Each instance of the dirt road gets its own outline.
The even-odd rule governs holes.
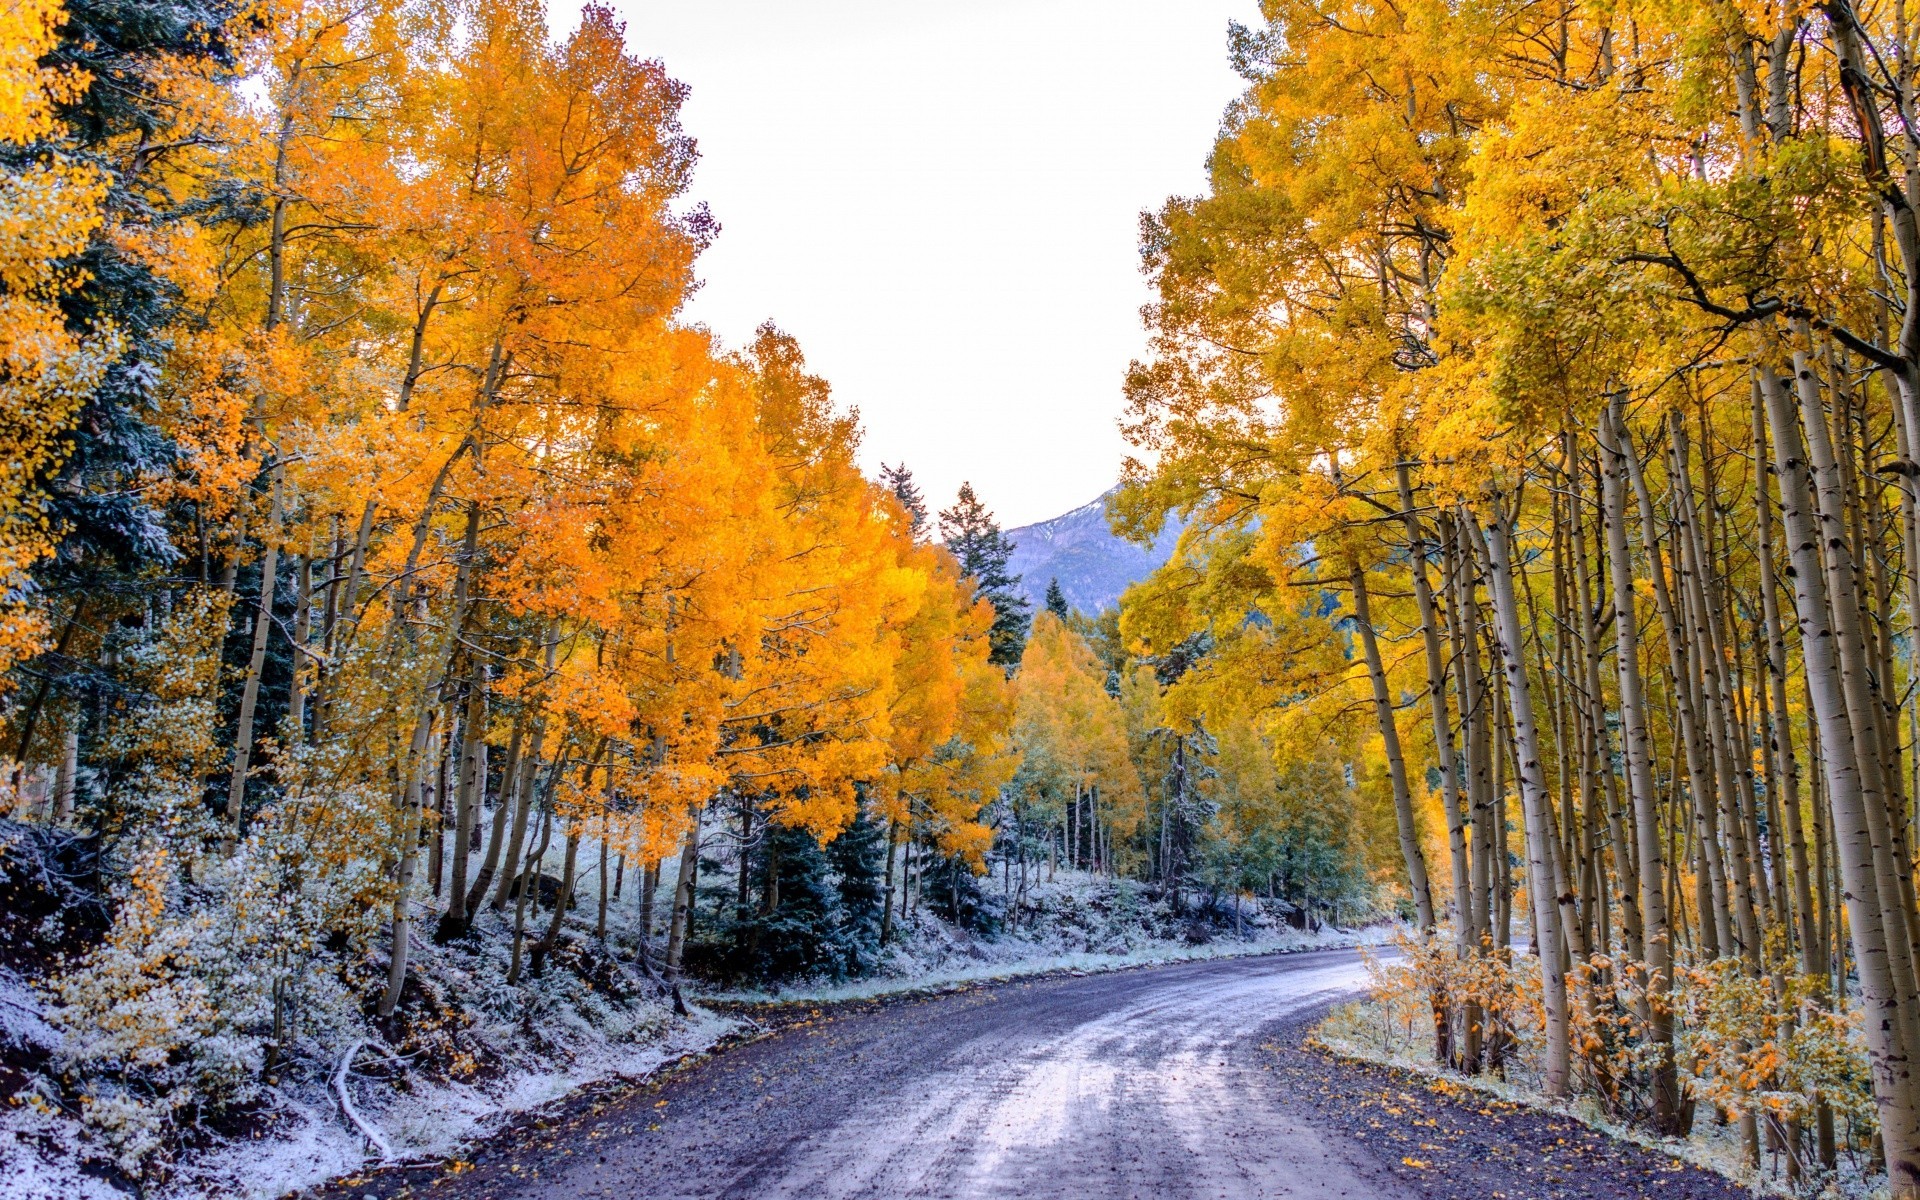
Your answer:
[[[414,1182],[405,1193],[445,1200],[920,1197],[1385,1198],[1453,1195],[1731,1197],[1744,1194],[1712,1177],[1541,1116],[1433,1095],[1404,1095],[1370,1114],[1369,1106],[1409,1081],[1297,1049],[1303,1020],[1365,983],[1358,954],[1342,951],[1175,966],[1083,978],[1056,978],[834,1013],[740,1047],[613,1103],[493,1147],[461,1175]],[[1403,1125],[1412,1132],[1405,1148],[1380,1130]],[[1440,1176],[1449,1146],[1459,1167]]]

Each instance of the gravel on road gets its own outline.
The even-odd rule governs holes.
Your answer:
[[[1302,1046],[1303,1033],[1332,1004],[1365,986],[1364,966],[1354,950],[1181,964],[1104,975],[1034,979],[927,998],[833,1006],[627,1092],[585,1100],[501,1136],[463,1163],[346,1181],[323,1193],[330,1200],[413,1197],[441,1200],[588,1200],[1062,1197],[1378,1200],[1433,1198],[1732,1200],[1747,1193],[1724,1179],[1561,1119]]]

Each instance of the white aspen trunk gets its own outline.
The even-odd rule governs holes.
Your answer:
[[[526,731],[527,714],[524,709],[516,717],[510,734],[507,755],[502,767],[500,781],[488,827],[485,853],[472,885],[468,890],[463,912],[469,921],[478,914],[498,871],[508,821],[517,802],[521,761]]]
[[[1354,623],[1359,632],[1372,689],[1376,718],[1389,768],[1399,841],[1423,937],[1431,936],[1435,928],[1435,915],[1428,875],[1415,823],[1405,764],[1398,735],[1394,709],[1372,621],[1364,570],[1356,563],[1351,573],[1355,610]]]
[[[1672,989],[1672,941],[1664,882],[1663,848],[1660,836],[1659,797],[1653,780],[1652,747],[1644,685],[1640,667],[1637,617],[1634,605],[1635,584],[1626,533],[1626,446],[1616,408],[1602,414],[1604,466],[1602,481],[1604,515],[1610,573],[1623,740],[1629,797],[1634,809],[1639,861],[1639,904],[1643,923],[1650,1015],[1649,1039],[1656,1049],[1653,1070],[1656,1126],[1664,1133],[1679,1132],[1680,1100],[1672,1048],[1673,1030],[1670,1004],[1662,1002]]]
[[[1491,941],[1493,914],[1493,808],[1486,690],[1481,680],[1477,644],[1478,607],[1473,601],[1473,584],[1460,552],[1458,524],[1449,521],[1449,581],[1453,592],[1451,634],[1456,685],[1460,693],[1468,787],[1472,816],[1471,886],[1469,919],[1473,949],[1480,950],[1483,939]]]
[[[1414,499],[1407,463],[1396,463],[1396,478],[1403,521],[1406,527],[1412,563],[1411,575],[1424,646],[1431,720],[1438,767],[1442,777],[1442,799],[1447,819],[1456,942],[1464,955],[1476,946],[1471,920],[1470,863],[1466,832],[1466,816],[1455,757],[1452,731],[1446,698],[1446,670],[1433,594],[1427,576],[1427,547],[1423,530],[1414,510]]]
[[[899,837],[899,820],[890,817],[887,826],[883,883],[883,898],[880,942],[883,947],[890,942],[892,934],[895,891],[896,861]]]
[[[1782,524],[1786,535],[1807,689],[1816,720],[1834,856],[1839,870],[1865,1019],[1864,1026],[1888,1165],[1920,1163],[1920,1112],[1916,1109],[1907,1026],[1890,961],[1880,893],[1880,868],[1886,847],[1874,845],[1835,639],[1819,530],[1811,493],[1810,468],[1794,403],[1780,378],[1764,365],[1757,372],[1773,438],[1774,466],[1780,489]]]
[[[305,684],[308,667],[308,647],[311,627],[313,575],[311,554],[300,557],[297,573],[297,602],[292,634],[292,669],[285,726],[290,740],[297,745],[304,739],[307,690]]]
[[[1638,833],[1635,809],[1621,805],[1618,782],[1612,767],[1610,740],[1605,717],[1601,665],[1603,654],[1594,623],[1600,585],[1589,559],[1585,463],[1574,458],[1574,441],[1570,431],[1567,436],[1569,462],[1575,462],[1573,498],[1575,516],[1571,533],[1575,546],[1575,581],[1584,683],[1589,700],[1582,717],[1589,744],[1585,769],[1598,776],[1603,783],[1605,814],[1618,883],[1616,894],[1622,916],[1622,930],[1628,958],[1645,961],[1646,919],[1642,913]],[[1607,915],[1604,902],[1600,907],[1603,921]],[[1637,1009],[1648,1008],[1643,998]],[[1595,532],[1596,543],[1605,533]]]
[[[543,974],[546,957],[558,946],[566,915],[573,899],[573,892],[577,879],[577,854],[581,836],[579,829],[576,825],[568,831],[563,858],[562,878],[556,897],[556,902],[545,933],[532,947],[529,956],[531,973],[537,978]],[[528,886],[537,884],[537,876]]]
[[[1774,559],[1772,505],[1765,473],[1756,476],[1757,512],[1756,534],[1767,670],[1772,716],[1768,748],[1772,758],[1789,836],[1795,907],[1799,919],[1800,971],[1811,979],[1825,956],[1821,939],[1817,936],[1808,858],[1800,810],[1799,771],[1794,749],[1786,690],[1787,657]],[[1756,469],[1768,459],[1763,403],[1756,383],[1753,389],[1752,421]]]
[[[1723,644],[1705,584],[1708,563],[1695,512],[1683,426],[1678,419],[1671,422],[1669,486],[1679,523],[1677,562],[1683,609],[1691,623],[1690,659],[1696,667],[1704,705],[1706,741],[1713,757],[1720,826],[1726,837],[1725,862],[1729,900],[1741,954],[1749,970],[1757,975],[1761,968],[1761,938],[1753,887],[1755,856],[1748,844],[1738,804],[1741,766],[1729,741],[1736,731],[1726,683]]]
[[[512,892],[531,811],[537,798],[537,785],[545,732],[545,717],[537,714],[533,720],[533,730],[529,748],[520,765],[518,782],[514,785],[514,809],[504,862],[507,870],[499,878],[491,905],[496,912],[503,912]],[[478,906],[470,906],[471,912]]]
[[[697,863],[701,809],[697,807],[691,811],[691,822],[679,861],[674,896],[674,903],[669,931],[664,976],[669,986],[675,985],[680,977],[683,956],[691,915],[693,899],[692,891],[694,870]]]
[[[480,793],[485,789],[487,755],[485,739],[487,722],[488,672],[486,666],[477,664],[473,672],[462,729],[462,763],[455,796],[454,817],[455,826],[448,904],[442,928],[442,936],[461,936],[469,925],[467,901],[472,838]]]
[[[411,895],[417,868],[419,838],[418,833],[423,771],[432,723],[432,705],[424,705],[416,720],[405,768],[399,832],[401,845],[390,931],[390,961],[387,986],[377,1005],[376,1014],[384,1019],[393,1014],[403,993],[411,931]]]
[[[478,505],[469,505],[463,552],[457,572],[443,648],[438,649],[438,663],[427,684],[421,688],[413,738],[404,764],[400,827],[402,838],[391,924],[390,967],[388,985],[376,1008],[382,1019],[392,1015],[403,993],[411,928],[410,913],[412,884],[417,868],[422,781],[436,699],[443,685],[466,622],[478,523]],[[395,630],[401,625],[396,598]]]
[[[277,465],[273,468],[268,527],[262,552],[260,593],[253,620],[251,655],[239,707],[233,765],[230,774],[226,813],[225,853],[232,854],[242,832],[243,800],[254,739],[254,718],[272,618],[272,605],[277,572],[278,544],[282,518],[282,468]]]
[[[1840,681],[1849,718],[1867,828],[1873,845],[1889,967],[1905,1023],[1904,1033],[1909,1051],[1920,1046],[1920,989],[1916,988],[1911,939],[1913,919],[1903,898],[1910,885],[1910,868],[1897,852],[1898,836],[1889,826],[1888,791],[1884,774],[1879,707],[1870,673],[1866,634],[1861,624],[1860,581],[1847,548],[1845,486],[1826,423],[1820,383],[1803,348],[1797,344],[1793,354],[1795,382],[1813,487],[1813,514],[1818,524]],[[1803,344],[1811,335],[1803,326],[1796,341]]]
[[[1688,788],[1701,857],[1707,869],[1698,882],[1706,901],[1700,908],[1700,948],[1706,958],[1715,958],[1734,941],[1728,898],[1726,875],[1717,838],[1716,798],[1706,793],[1716,791],[1714,770],[1699,727],[1699,711],[1693,700],[1693,675],[1690,671],[1684,634],[1666,579],[1653,503],[1637,456],[1632,448],[1623,413],[1616,408],[1614,430],[1640,514],[1642,538],[1667,651],[1672,705],[1680,727],[1689,784]]]
[[[62,754],[54,778],[51,815],[52,824],[63,827],[72,817],[78,768],[79,735],[78,714],[69,721],[63,736]]]
[[[1537,937],[1535,949],[1541,965],[1547,1041],[1542,1084],[1549,1097],[1567,1096],[1570,1078],[1570,1037],[1568,999],[1552,858],[1554,833],[1524,655],[1522,622],[1511,570],[1511,549],[1507,518],[1496,503],[1495,518],[1487,528],[1487,554],[1501,668],[1506,679],[1525,824],[1529,899]]]

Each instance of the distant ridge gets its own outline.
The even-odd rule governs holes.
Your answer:
[[[1169,559],[1180,528],[1171,520],[1149,550],[1113,535],[1106,518],[1107,494],[1098,499],[1051,519],[1007,531],[1016,548],[1008,568],[1022,577],[1017,589],[1030,600],[1036,613],[1042,608],[1049,581],[1057,578],[1069,605],[1091,615],[1116,603],[1125,588],[1149,575]]]

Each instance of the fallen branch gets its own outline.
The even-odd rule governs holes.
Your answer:
[[[380,1131],[357,1112],[347,1091],[346,1082],[352,1061],[366,1043],[358,1040],[345,1053],[335,1074],[333,1082],[343,1114],[380,1153],[380,1164],[386,1164],[393,1160],[392,1148]]]

